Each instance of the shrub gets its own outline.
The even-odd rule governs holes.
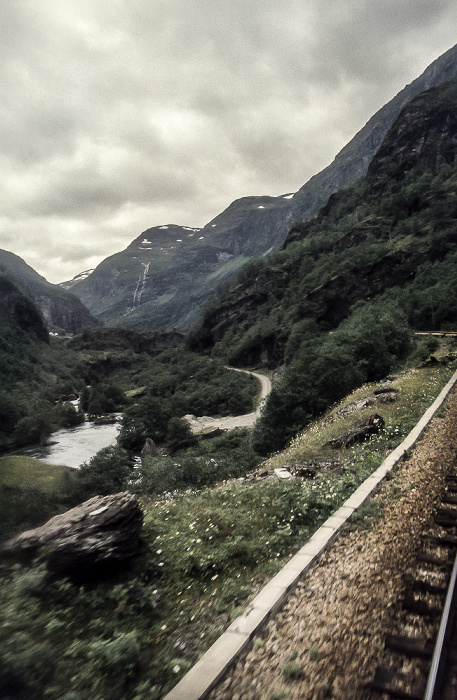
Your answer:
[[[173,453],[179,450],[190,446],[196,443],[196,438],[193,434],[189,425],[184,419],[176,417],[172,417],[168,423],[166,437],[166,444],[169,451]]]
[[[96,495],[105,495],[125,490],[127,487],[132,475],[132,459],[129,455],[126,450],[117,446],[110,446],[102,449],[87,463],[83,463],[77,473],[77,478],[75,488],[80,499],[84,500]]]
[[[15,427],[14,438],[15,443],[21,445],[33,443],[45,443],[53,429],[52,418],[52,406],[49,402],[41,400],[33,400],[30,404],[27,414],[19,420]]]
[[[72,403],[68,402],[64,402],[56,405],[53,410],[52,419],[53,423],[58,427],[67,428],[75,426],[83,423],[85,419],[84,414],[82,411],[76,409]]]

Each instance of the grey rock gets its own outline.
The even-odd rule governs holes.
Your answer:
[[[384,426],[384,420],[379,414],[373,414],[368,417],[355,422],[343,433],[325,443],[325,445],[335,448],[343,447],[347,448],[356,442],[360,442],[374,434],[378,433]]]
[[[126,491],[115,495],[97,496],[66,512],[52,518],[41,527],[26,531],[6,542],[0,550],[0,554],[3,559],[27,563],[37,559],[45,562],[50,573],[80,579],[90,578],[109,566],[128,560],[138,551],[139,539],[143,518],[143,514],[135,496]]]
[[[149,457],[156,457],[160,455],[158,448],[154,442],[151,438],[147,437],[144,445],[141,451],[140,455],[141,459]]]

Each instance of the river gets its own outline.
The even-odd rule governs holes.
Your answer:
[[[91,422],[86,422],[81,425],[66,429],[61,429],[52,434],[49,439],[50,445],[32,445],[16,450],[12,454],[26,455],[51,464],[68,466],[77,469],[82,463],[87,462],[101,449],[115,443],[120,424],[96,425]]]
[[[58,430],[50,436],[49,445],[33,445],[25,447],[10,453],[25,455],[56,465],[65,465],[77,469],[82,463],[87,462],[102,448],[116,443],[119,424],[97,425],[91,422],[86,422],[81,425],[66,429]],[[231,430],[241,427],[251,427],[260,415],[260,405],[255,412],[241,416],[220,418],[185,416],[194,432],[198,432],[207,427],[220,427],[226,430]],[[229,368],[237,371],[241,371],[255,376],[261,384],[261,391],[260,402],[263,402],[271,391],[271,381],[264,375],[239,369]],[[117,414],[118,419],[122,414]]]

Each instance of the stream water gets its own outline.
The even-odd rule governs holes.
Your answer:
[[[105,425],[96,425],[91,422],[86,422],[78,426],[57,431],[50,436],[49,441],[53,444],[45,445],[33,445],[25,447],[19,450],[15,450],[13,454],[27,455],[51,464],[62,465],[77,468],[84,462],[88,462],[99,450],[115,443],[119,427],[118,423]]]

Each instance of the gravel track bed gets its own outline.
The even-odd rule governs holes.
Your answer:
[[[456,461],[457,447],[457,394],[454,389],[448,398],[447,409],[434,419],[427,432],[417,444],[408,459],[400,464],[393,479],[386,481],[373,499],[381,503],[381,517],[372,521],[366,529],[345,529],[316,566],[298,586],[281,610],[254,641],[250,651],[244,654],[208,697],[212,700],[313,700],[336,698],[340,700],[379,700],[379,695],[368,690],[365,685],[371,680],[383,655],[385,635],[393,631],[396,616],[401,606],[401,595],[420,543],[420,537],[431,525],[432,514],[442,491],[444,477]]]

